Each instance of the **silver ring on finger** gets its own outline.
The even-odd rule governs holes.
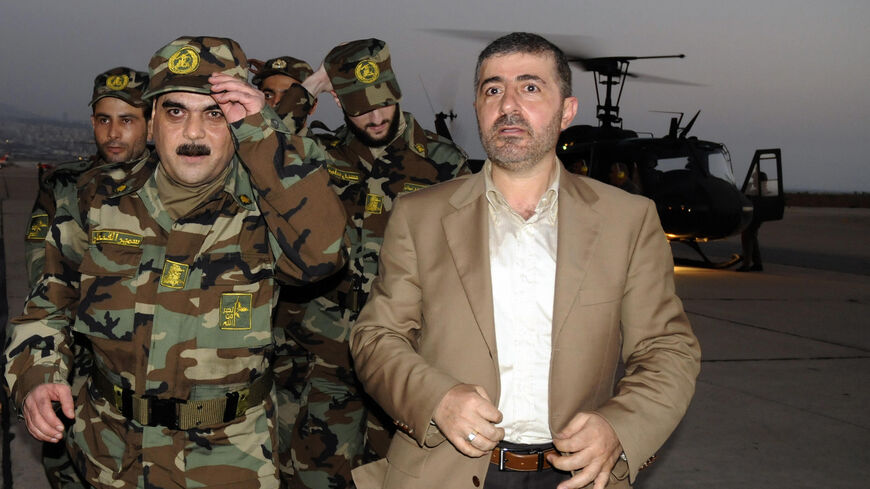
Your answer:
[[[470,443],[477,437],[477,433],[473,431],[466,436],[466,440]]]

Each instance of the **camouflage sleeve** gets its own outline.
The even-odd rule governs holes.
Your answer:
[[[87,234],[72,215],[78,208],[70,209],[59,205],[45,241],[45,263],[44,272],[27,299],[23,313],[11,321],[5,352],[7,365],[5,375],[11,398],[16,406],[20,406],[26,394],[36,386],[45,383],[66,383],[73,356],[70,347],[70,327],[78,301],[79,272],[78,265],[81,261],[82,253],[87,247]]]
[[[300,84],[295,83],[282,95],[282,99],[274,110],[293,134],[297,134],[305,125],[306,120],[317,100]]]
[[[337,271],[343,265],[346,258],[346,249],[344,235],[345,211],[337,196],[329,187],[329,177],[325,167],[329,156],[310,139],[292,135],[273,110],[267,106],[261,113],[252,115],[232,125],[232,129],[238,143],[238,154],[250,174],[259,207],[270,229],[273,251],[276,257],[276,268],[282,281],[297,284],[319,280]]]
[[[25,264],[28,280],[28,285],[31,289],[42,276],[44,265],[44,247],[49,225],[55,213],[55,204],[53,194],[48,175],[43,175],[39,180],[39,187],[37,197],[32,208],[25,237]]]

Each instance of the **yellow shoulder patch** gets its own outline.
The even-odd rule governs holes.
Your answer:
[[[26,238],[28,240],[33,240],[37,241],[45,239],[47,235],[49,224],[48,214],[35,214],[31,216],[31,220],[28,227],[28,232]]]

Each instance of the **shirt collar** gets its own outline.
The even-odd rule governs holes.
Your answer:
[[[536,207],[534,215],[525,221],[532,222],[545,218],[552,224],[556,221],[558,206],[557,206],[560,177],[559,165],[561,164],[557,159],[557,164],[554,168],[550,178],[550,182],[547,189],[541,197]],[[483,167],[485,186],[485,195],[490,205],[490,209],[497,213],[508,213],[515,216],[520,219],[524,220],[521,216],[512,209],[501,192],[496,186],[492,178],[492,163],[490,159],[486,159]]]

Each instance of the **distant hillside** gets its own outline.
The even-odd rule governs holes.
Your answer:
[[[94,150],[92,129],[89,123],[84,121],[69,122],[43,117],[7,104],[0,103],[0,155],[10,153],[10,161],[23,160],[54,162],[74,159],[92,154]]]

